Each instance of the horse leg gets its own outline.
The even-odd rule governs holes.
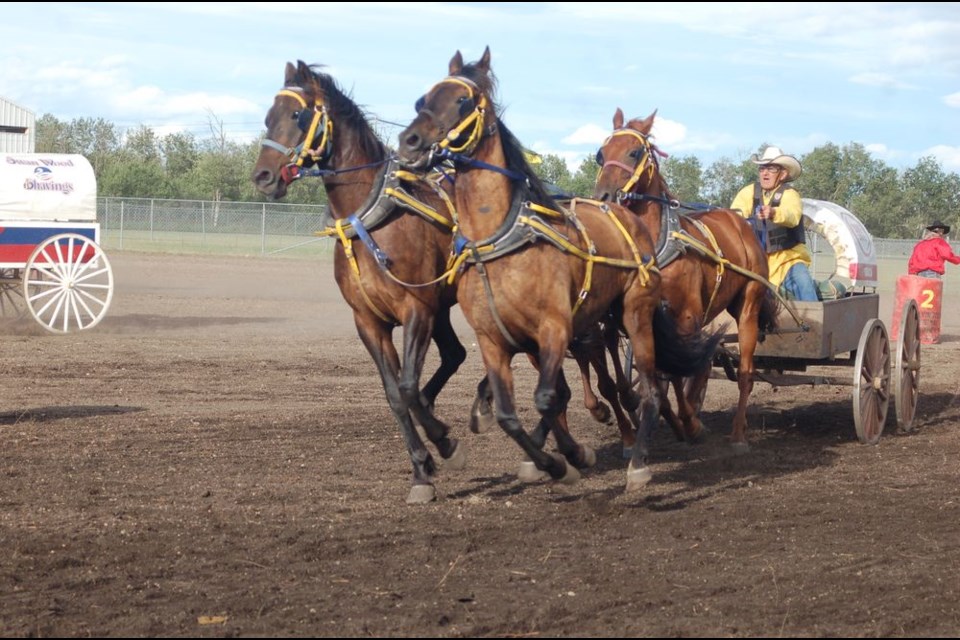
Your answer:
[[[474,433],[478,434],[487,432],[497,423],[493,411],[493,397],[488,378],[484,377],[478,385],[476,395],[471,408],[469,426],[470,430]]]
[[[749,450],[749,445],[746,436],[747,421],[746,416],[748,400],[754,385],[755,368],[753,359],[758,339],[759,330],[758,325],[759,309],[764,291],[760,290],[760,286],[753,287],[751,282],[747,289],[744,305],[738,318],[738,339],[740,351],[740,359],[737,374],[739,397],[731,434],[731,444],[735,451],[742,452]]]
[[[449,380],[466,359],[466,350],[452,326],[450,319],[450,307],[443,307],[438,312],[434,319],[432,338],[438,349],[440,357],[440,365],[433,375],[423,387],[422,392],[425,404],[432,410],[436,398]]]
[[[682,379],[682,383],[675,393],[685,398],[688,415],[686,432],[688,441],[692,444],[699,443],[703,441],[708,431],[700,419],[700,414],[712,367],[712,363],[695,375]]]
[[[435,416],[430,406],[424,403],[419,384],[428,348],[431,335],[435,335],[431,321],[412,320],[403,324],[403,361],[399,382],[399,388],[402,399],[412,413],[414,419],[423,429],[427,437],[434,445],[450,469],[463,469],[466,465],[466,458],[462,444],[455,439],[449,437],[450,428]]]
[[[605,350],[594,355],[592,362],[597,375],[597,387],[600,393],[607,401],[612,409],[620,435],[623,449],[623,456],[626,460],[630,457],[635,441],[635,429],[622,407],[619,395],[619,385],[609,371]],[[614,368],[623,371],[618,361]],[[618,351],[613,350],[614,357],[618,359]]]
[[[634,390],[621,360],[620,345],[620,331],[612,321],[603,323],[603,339],[606,350],[610,355],[613,364],[614,374],[612,379],[607,368],[606,354],[602,355],[602,369],[595,367],[598,373],[598,388],[602,396],[607,399],[613,410],[622,441],[622,457],[630,460],[636,440],[636,430],[639,425],[639,419],[634,414],[640,402]]]
[[[561,366],[557,378],[557,398],[559,409],[555,411],[551,409],[549,417],[542,415],[535,428],[528,435],[537,447],[542,449],[545,445],[549,433],[554,433],[558,449],[576,468],[585,468],[592,467],[596,462],[596,455],[592,448],[579,445],[569,435],[569,428],[566,411],[572,393]],[[521,474],[528,479],[536,479],[537,472],[526,468]],[[541,370],[539,361],[533,354],[528,354],[529,360],[537,370]]]
[[[672,385],[675,395],[678,399],[682,397],[682,378],[672,376],[667,379],[662,378],[658,379],[658,386],[661,396],[661,402],[659,410],[660,415],[663,419],[670,427],[678,441],[684,441],[686,437],[684,426],[678,416],[674,412],[667,393]]]
[[[391,338],[391,331],[389,326],[377,320],[367,320],[354,316],[359,336],[370,354],[379,371],[388,403],[398,424],[413,467],[412,485],[406,500],[408,504],[426,503],[435,499],[436,494],[433,482],[436,471],[436,464],[417,432],[409,411],[410,407],[403,397],[398,379],[400,367],[399,358]]]
[[[542,417],[540,422],[548,425],[552,422],[554,426],[552,430],[554,433],[558,449],[566,458],[569,462],[579,469],[589,468],[596,464],[596,455],[594,450],[588,446],[577,443],[570,434],[566,411],[569,401],[572,396],[571,390],[565,378],[562,367],[558,373],[557,387],[559,392],[557,406],[549,409],[549,417]]]
[[[640,398],[638,436],[627,471],[626,491],[634,491],[642,488],[653,478],[649,466],[649,446],[653,427],[658,419],[661,397],[656,379],[655,362],[655,349],[653,335],[653,316],[659,295],[653,296],[645,287],[640,293],[626,296],[624,300],[623,325],[629,337],[633,353],[633,363],[637,374],[636,391]]]
[[[596,421],[605,424],[609,424],[612,416],[610,407],[599,400],[592,387],[591,380],[591,364],[598,374],[598,388],[602,383],[601,379],[602,374],[597,365],[596,359],[589,346],[583,345],[571,346],[571,352],[578,366],[583,389],[584,401],[584,406]]]
[[[571,394],[570,388],[566,381],[563,370],[563,365],[569,341],[565,330],[556,328],[553,323],[545,322],[541,326],[538,338],[539,352],[535,360],[538,364],[539,373],[537,386],[534,393],[534,403],[541,417],[537,430],[548,428],[553,433],[559,451],[574,467],[581,468],[592,466],[596,460],[595,454],[590,448],[579,445],[569,432],[566,416],[566,410]]]
[[[544,471],[553,479],[569,483],[575,482],[579,478],[579,474],[563,457],[549,454],[535,444],[523,428],[516,413],[513,389],[513,376],[510,366],[511,355],[483,336],[477,335],[487,373],[487,380],[493,395],[494,409],[497,421],[506,434],[516,442],[539,470]]]

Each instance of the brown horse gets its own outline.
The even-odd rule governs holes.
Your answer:
[[[323,177],[334,225],[329,229],[339,240],[334,259],[335,278],[346,302],[352,307],[358,334],[377,366],[390,408],[396,418],[413,465],[412,485],[406,501],[413,504],[434,500],[436,465],[413,424],[415,419],[450,468],[462,467],[465,461],[462,444],[448,435],[449,427],[433,415],[433,404],[441,389],[465,359],[466,353],[450,322],[450,308],[456,302],[454,290],[443,285],[452,239],[452,215],[447,194],[423,180],[401,181],[404,176],[367,121],[365,115],[331,77],[300,61],[286,64],[284,83],[265,118],[266,136],[251,177],[260,192],[273,199],[283,198],[291,181],[310,171]],[[421,390],[420,379],[431,338],[440,352],[440,366]],[[402,362],[391,338],[396,326],[402,327]]]
[[[637,391],[642,424],[651,425],[657,419],[660,397],[654,375],[657,367],[682,376],[700,370],[710,362],[718,339],[701,335],[681,340],[670,317],[660,308],[660,276],[653,264],[653,241],[637,217],[620,205],[573,199],[569,208],[559,211],[524,157],[523,148],[499,118],[493,100],[495,81],[490,70],[490,53],[488,48],[479,61],[465,66],[459,50],[450,61],[448,77],[437,84],[422,99],[417,117],[399,136],[398,156],[403,166],[424,171],[446,157],[454,162],[457,173],[455,200],[459,223],[456,243],[461,274],[457,290],[462,311],[475,331],[493,393],[496,417],[503,430],[519,444],[538,470],[555,480],[569,481],[579,475],[567,464],[581,449],[562,423],[566,400],[561,386],[562,362],[572,339],[592,327],[611,309],[631,340],[638,377]],[[511,360],[520,351],[534,355],[539,371],[534,400],[543,425],[553,433],[562,457],[546,453],[523,428],[516,411]],[[645,449],[635,446],[627,473],[627,490],[639,488],[651,479]]]
[[[746,448],[746,407],[753,385],[753,356],[760,333],[775,329],[778,303],[767,291],[768,268],[766,254],[746,220],[735,211],[717,208],[678,215],[676,209],[679,203],[671,196],[659,169],[657,150],[649,139],[655,113],[644,119],[634,119],[625,124],[623,112],[618,108],[613,119],[614,130],[599,151],[597,159],[601,167],[594,194],[599,200],[619,202],[628,206],[657,239],[657,262],[661,272],[663,301],[684,332],[694,331],[726,310],[737,322],[740,361],[737,375],[739,399],[730,440],[736,448]],[[685,389],[682,378],[672,377],[680,420],[669,409],[669,401],[664,397],[664,416],[674,429],[690,440],[699,439],[703,426],[697,417],[710,371],[709,365],[689,380]]]

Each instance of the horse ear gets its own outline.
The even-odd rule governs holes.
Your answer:
[[[622,128],[624,123],[624,115],[620,107],[618,107],[613,117],[613,128],[616,130]]]
[[[297,67],[297,73],[302,79],[306,79],[312,77],[312,73],[308,64],[301,60],[298,60]]]
[[[448,71],[450,76],[454,76],[461,72],[463,68],[463,58],[461,53],[458,49],[450,61]]]
[[[657,111],[656,110],[646,118],[641,120],[639,119],[631,121],[631,126],[644,135],[650,135]]]
[[[293,84],[295,79],[296,73],[296,69],[291,62],[287,62],[285,69],[285,76],[284,85],[288,85]]]
[[[486,46],[483,54],[480,59],[476,64],[477,68],[484,72],[484,73],[488,73],[490,69],[490,62],[491,56],[489,46]]]

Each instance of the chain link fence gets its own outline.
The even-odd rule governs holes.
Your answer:
[[[314,234],[328,225],[326,206],[277,203],[251,203],[129,198],[98,198],[98,218],[101,228],[101,245],[108,253],[110,249],[160,252],[258,255],[283,254],[306,257],[332,253],[334,242],[331,238],[317,238]]]
[[[257,203],[127,198],[98,198],[98,217],[101,227],[101,244],[107,252],[111,249],[183,253],[211,253],[257,255],[280,254],[307,257],[331,254],[335,243],[333,238],[318,238],[313,234],[330,224],[325,206],[278,203]],[[917,240],[873,238],[878,259],[896,261],[908,259]],[[835,261],[833,250],[824,238],[808,232],[808,244],[814,257],[814,268],[819,273],[829,273]],[[953,242],[954,252],[960,252],[960,243]]]

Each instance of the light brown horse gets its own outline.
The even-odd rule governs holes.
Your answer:
[[[614,130],[599,151],[597,159],[601,166],[594,195],[600,200],[621,203],[630,208],[657,239],[658,265],[661,271],[663,299],[684,333],[695,331],[726,310],[737,322],[740,358],[737,374],[739,397],[730,440],[735,448],[746,448],[746,407],[753,385],[753,358],[759,334],[776,328],[777,304],[766,284],[768,270],[766,254],[746,220],[735,211],[718,208],[677,215],[678,203],[671,195],[659,169],[657,150],[650,140],[650,133],[656,114],[624,123],[624,113],[618,108],[613,119]],[[703,427],[697,415],[710,372],[709,365],[689,380],[685,390],[682,378],[674,376],[672,382],[676,395],[679,418],[670,411],[668,399],[663,399],[664,416],[674,429],[690,440],[699,439]]]
[[[446,157],[455,163],[457,174],[455,193],[461,274],[457,290],[462,311],[475,331],[493,393],[497,420],[506,433],[516,441],[537,468],[555,480],[569,481],[578,476],[568,463],[580,447],[561,423],[566,401],[560,385],[563,359],[572,339],[594,325],[611,309],[631,340],[638,377],[637,389],[642,424],[652,425],[658,415],[660,396],[654,377],[656,367],[681,375],[699,371],[710,362],[718,338],[699,335],[680,341],[674,322],[660,308],[660,276],[652,261],[653,241],[639,219],[621,205],[574,199],[567,210],[558,210],[524,157],[523,148],[499,118],[493,99],[495,80],[490,69],[489,48],[477,62],[466,66],[459,51],[450,59],[449,76],[432,87],[422,101],[417,117],[399,136],[398,155],[402,165],[423,172]],[[543,423],[553,434],[562,457],[546,453],[523,428],[516,411],[511,360],[519,352],[533,353],[539,369],[534,401]],[[627,473],[627,490],[643,487],[651,478],[645,449],[635,446]]]
[[[339,239],[334,258],[335,279],[346,302],[352,307],[358,334],[377,366],[391,411],[396,418],[413,465],[412,485],[406,501],[413,504],[434,500],[436,465],[413,424],[416,420],[450,469],[464,466],[463,445],[448,435],[450,428],[433,414],[433,404],[441,389],[465,359],[466,353],[450,322],[450,308],[456,302],[454,290],[443,285],[452,239],[452,215],[442,192],[421,180],[405,181],[359,107],[338,86],[333,78],[298,60],[297,66],[287,62],[283,84],[265,118],[266,136],[251,177],[260,192],[273,199],[283,198],[291,182],[309,171],[322,176],[334,222],[329,231]],[[439,368],[421,390],[420,379],[431,338],[441,354]],[[402,327],[402,361],[393,343],[392,333],[396,326]],[[353,401],[345,395],[344,404]]]

